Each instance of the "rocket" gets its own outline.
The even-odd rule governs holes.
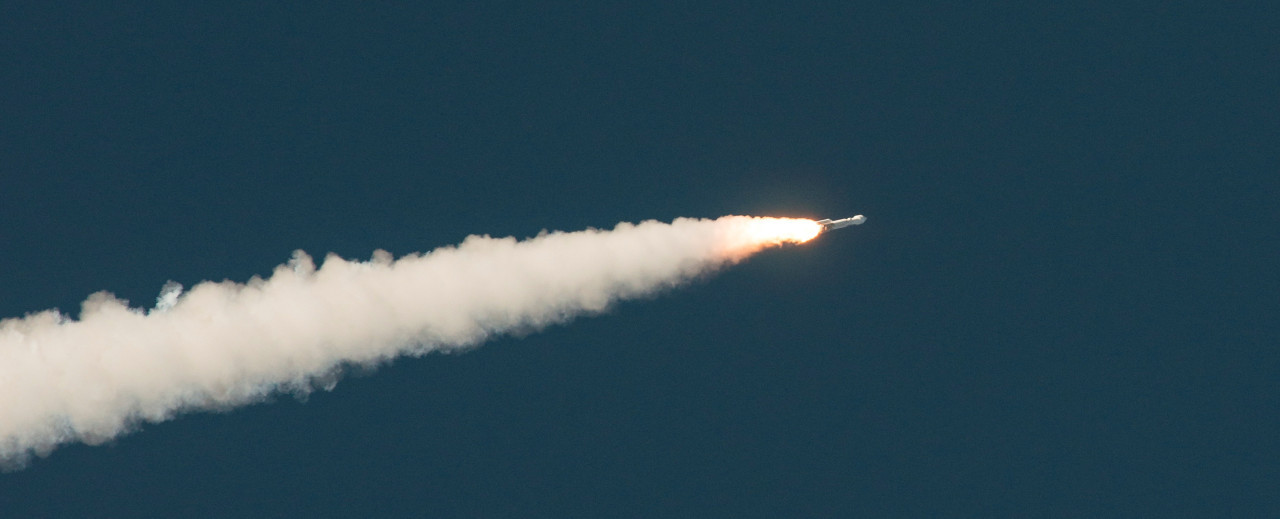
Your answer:
[[[862,224],[866,219],[864,215],[858,215],[851,217],[837,220],[825,219],[815,222],[823,226],[823,232],[824,232],[849,226]]]

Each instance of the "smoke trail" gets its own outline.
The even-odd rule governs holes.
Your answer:
[[[259,400],[276,391],[305,393],[318,385],[330,390],[343,364],[375,365],[400,355],[415,355],[476,344],[492,334],[519,329],[535,329],[580,315],[601,312],[613,301],[647,294],[741,259],[767,246],[809,240],[821,231],[812,220],[728,216],[716,220],[678,219],[673,222],[620,223],[611,231],[553,232],[527,240],[470,236],[460,245],[393,260],[389,253],[377,250],[368,262],[350,262],[330,254],[319,269],[299,250],[266,281],[255,277],[246,284],[203,282],[184,294],[177,282],[165,284],[153,310],[134,309],[105,291],[85,299],[78,321],[52,310],[0,321],[0,463],[20,468],[32,453],[45,455],[60,443],[79,441],[94,444],[108,440],[143,422],[159,422],[183,411],[227,408]]]

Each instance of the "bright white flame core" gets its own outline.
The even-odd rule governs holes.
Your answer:
[[[820,234],[822,230],[822,226],[814,221],[807,219],[785,218],[759,218],[752,222],[751,231],[755,238],[762,243],[773,245],[787,243],[802,243],[812,239]]]
[[[736,261],[764,248],[791,243],[801,243],[811,240],[822,232],[822,226],[815,221],[807,219],[739,216],[727,216],[718,219],[716,223],[726,223],[729,234],[725,237],[727,242],[722,249],[724,254],[730,259]]]

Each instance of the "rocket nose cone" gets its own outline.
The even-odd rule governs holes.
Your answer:
[[[852,224],[861,224],[866,221],[866,217],[863,215],[855,215],[857,216],[852,217]]]

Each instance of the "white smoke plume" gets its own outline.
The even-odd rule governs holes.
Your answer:
[[[318,385],[330,390],[342,365],[375,365],[398,356],[471,346],[496,333],[536,328],[604,310],[612,301],[645,295],[737,261],[765,247],[811,239],[822,229],[811,220],[728,216],[714,220],[681,218],[671,222],[620,223],[611,231],[552,232],[527,240],[470,236],[461,245],[394,260],[388,252],[376,251],[368,262],[350,262],[330,254],[318,270],[301,250],[267,280],[255,278],[246,283],[202,282],[183,294],[181,284],[165,284],[153,310],[133,308],[104,291],[85,299],[78,321],[53,310],[0,321],[0,462],[11,468],[22,467],[32,454],[46,455],[59,444],[78,441],[94,444],[109,440],[144,422],[159,422],[186,411],[228,408],[256,401],[278,391],[304,393]]]

